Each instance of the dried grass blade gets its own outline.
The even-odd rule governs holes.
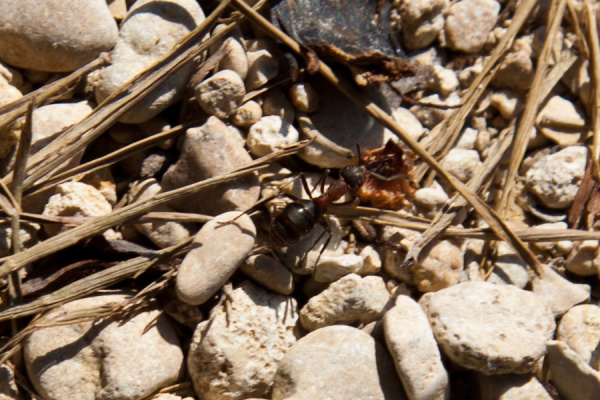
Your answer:
[[[496,71],[498,64],[501,59],[510,49],[518,33],[521,29],[531,11],[538,2],[534,0],[530,0],[521,2],[514,14],[514,17],[507,31],[493,51],[484,66],[482,71],[473,81],[464,97],[460,108],[454,111],[448,118],[437,125],[423,141],[422,145],[431,154],[439,158],[445,155],[454,144],[460,133],[465,122],[482,95],[487,88]],[[417,168],[415,176],[418,181],[425,175],[427,169],[427,165],[422,165]],[[433,174],[427,178],[427,182],[423,186],[428,186],[434,175]]]
[[[86,118],[79,123],[67,129],[58,140],[55,140],[31,157],[28,167],[28,176],[24,182],[24,188],[28,189],[36,181],[50,173],[68,160],[70,156],[83,149],[117,121],[119,117],[127,111],[146,94],[161,85],[168,77],[188,63],[192,62],[194,58],[227,34],[227,29],[199,44],[196,43],[202,38],[219,16],[230,0],[224,0],[215,11],[181,42],[179,46],[157,63],[128,84],[124,85],[116,92],[107,99]]]
[[[146,269],[166,259],[183,255],[189,250],[191,239],[186,243],[159,251],[153,256],[147,255],[134,258],[117,264],[102,271],[97,272],[74,282],[55,291],[46,295],[40,297],[28,303],[10,307],[0,310],[0,321],[23,317],[40,313],[74,300],[87,296],[98,291],[109,287],[123,280],[133,276],[138,272]]]
[[[438,162],[415,140],[397,123],[377,105],[369,101],[364,100],[361,95],[357,92],[347,80],[337,75],[323,62],[319,60],[318,64],[320,73],[353,102],[360,106],[379,122],[398,135],[411,150],[451,184],[474,208],[477,213],[488,223],[490,227],[501,239],[510,243],[527,263],[541,276],[543,270],[542,265],[522,241],[518,238],[507,224],[496,213],[461,182],[442,168]],[[269,34],[280,40],[297,54],[303,54],[301,46],[296,42],[271,24],[242,1],[238,0],[232,0],[235,7],[251,21],[255,23]],[[529,0],[523,3],[528,4],[533,1]]]
[[[116,225],[124,223],[145,213],[160,205],[165,204],[176,199],[194,194],[201,190],[219,183],[240,177],[264,167],[268,163],[295,153],[309,143],[301,142],[280,151],[256,160],[252,163],[229,174],[212,178],[157,195],[150,199],[123,207],[107,215],[95,218],[70,230],[64,232],[8,258],[0,267],[0,277],[4,277],[11,272],[16,271],[26,265],[75,244],[81,240],[100,233]]]
[[[589,0],[585,0],[584,3],[588,19],[587,40],[591,55],[589,62],[590,64],[589,70],[591,82],[591,103],[589,109],[589,113],[592,120],[593,139],[592,154],[593,160],[599,160],[600,154],[600,64],[600,43],[599,45],[597,18],[598,14],[591,6]],[[595,177],[600,181],[600,176]]]
[[[466,199],[458,195],[454,195],[448,202],[444,210],[453,210],[451,211],[441,211],[428,229],[423,233],[421,237],[409,250],[406,256],[404,263],[405,268],[416,263],[422,250],[445,230],[450,226],[458,211],[467,205]],[[482,166],[474,177],[469,182],[468,187],[475,192],[490,176],[496,169],[504,154],[511,144],[514,127],[511,127],[503,132],[503,136],[494,148],[490,149],[489,155]]]
[[[538,109],[544,98],[541,96],[544,94],[540,89],[547,76],[547,71],[551,49],[554,45],[555,38],[562,21],[566,6],[566,0],[554,0],[553,4],[556,11],[550,23],[542,50],[538,59],[538,63],[527,102],[516,132],[508,169],[507,177],[502,190],[502,195],[497,209],[503,215],[507,211],[509,203],[509,197],[514,187],[519,167],[525,154],[531,131],[534,125]]]

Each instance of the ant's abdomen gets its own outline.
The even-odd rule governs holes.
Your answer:
[[[305,236],[314,228],[318,221],[318,209],[314,202],[306,200],[307,201],[299,201],[287,204],[283,211],[278,216],[273,219],[270,230],[270,236],[274,243],[281,246],[286,246],[295,243]]]

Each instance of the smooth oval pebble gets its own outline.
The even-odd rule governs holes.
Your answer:
[[[111,54],[112,64],[100,71],[100,79],[96,88],[95,95],[98,102],[102,101],[126,83],[169,53],[180,39],[197,27],[205,18],[203,11],[195,0],[171,0],[167,2],[159,0],[137,0],[121,25],[117,42]],[[120,118],[121,123],[138,123],[146,121],[157,115],[180,98],[194,68],[193,63],[189,63],[171,76],[157,88],[147,94]]]
[[[1,2],[0,23],[0,60],[16,67],[41,71],[60,72],[72,71],[91,61],[102,52],[110,50],[117,40],[118,34],[117,24],[111,14],[106,2],[102,0],[20,0],[8,1]]]
[[[34,331],[25,341],[23,353],[29,377],[37,392],[46,400],[64,400],[68,399],[87,400],[132,400],[145,398],[160,389],[176,383],[183,367],[184,356],[179,344],[179,339],[170,321],[158,309],[142,311],[126,320],[87,321],[74,324],[51,326]],[[129,296],[117,294],[79,299],[61,306],[48,314],[52,319],[72,315],[80,315],[84,312],[123,303]]]
[[[240,212],[228,212],[218,216],[204,225],[195,237],[193,247],[184,259],[180,267],[176,281],[176,291],[179,299],[189,304],[196,305],[204,303],[221,288],[245,259],[255,243],[256,229],[250,217],[245,213],[240,216]]]
[[[531,292],[519,289],[511,285],[497,285],[485,282],[466,282],[432,293],[426,293],[419,302],[426,312],[440,348],[451,360],[460,366],[487,374],[524,373],[532,371],[538,361],[546,352],[546,342],[553,337],[555,326],[554,316],[545,300]]]
[[[401,400],[406,398],[392,361],[385,349],[368,334],[352,327],[335,325],[317,330],[303,337],[290,348],[280,363],[275,378],[271,400],[314,400],[318,399],[341,400],[355,399],[384,400]]]
[[[449,376],[443,365],[438,347],[426,316],[419,304],[407,296],[401,295],[397,297],[395,305],[386,312],[383,321],[384,330],[387,347],[393,357],[397,371],[411,400],[443,400],[449,398]]]

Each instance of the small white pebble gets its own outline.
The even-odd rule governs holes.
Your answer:
[[[295,127],[278,116],[267,116],[262,118],[250,127],[247,139],[247,145],[253,155],[260,157],[267,155],[280,149],[285,146],[291,145],[299,140],[299,134]]]
[[[302,112],[309,113],[317,111],[319,107],[319,98],[318,94],[312,85],[308,83],[296,83],[290,88],[289,92],[289,96],[292,103],[298,110]]]

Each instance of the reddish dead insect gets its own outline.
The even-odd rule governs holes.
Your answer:
[[[354,195],[362,202],[375,207],[394,210],[407,208],[411,205],[416,191],[419,187],[412,177],[412,173],[415,157],[407,148],[390,140],[384,147],[370,151],[363,155],[359,155],[359,166],[364,172],[364,182],[354,191]]]

